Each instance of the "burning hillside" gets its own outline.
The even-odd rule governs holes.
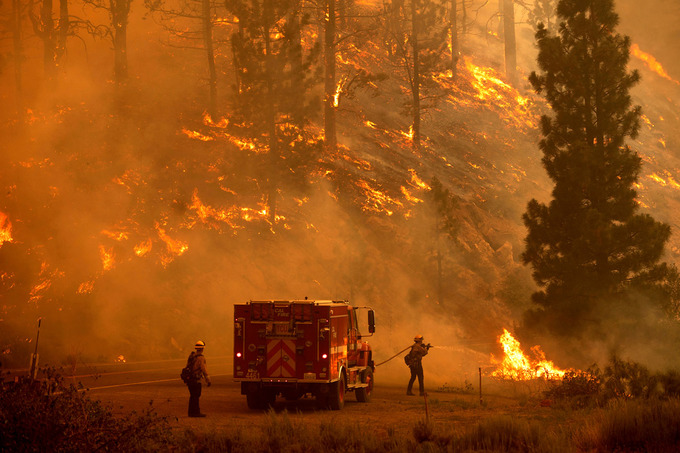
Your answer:
[[[411,328],[430,328],[442,335],[488,340],[480,349],[490,353],[489,343],[527,307],[533,287],[527,270],[519,262],[525,231],[520,217],[530,197],[546,198],[550,191],[537,148],[539,115],[548,107],[522,83],[516,88],[506,82],[497,58],[503,53],[496,37],[470,38],[455,80],[445,70],[431,77],[433,100],[423,118],[421,147],[413,147],[413,129],[404,111],[407,75],[396,70],[380,37],[350,41],[337,56],[338,83],[333,102],[337,113],[338,147],[326,153],[319,114],[303,125],[282,116],[271,133],[257,135],[225,98],[220,116],[208,116],[186,91],[186,77],[159,94],[147,74],[130,84],[124,102],[103,103],[100,95],[63,95],[73,105],[33,110],[27,118],[4,123],[2,135],[8,137],[1,172],[5,196],[0,207],[0,342],[0,350],[12,363],[21,363],[31,341],[34,318],[44,317],[44,346],[53,358],[71,354],[104,360],[178,355],[183,345],[192,345],[198,335],[220,350],[229,346],[229,318],[233,302],[270,297],[351,299],[375,307],[383,330],[379,340],[391,345]],[[647,71],[638,97],[644,100],[646,122],[635,146],[645,159],[644,176],[639,182],[640,204],[656,211],[674,227],[679,226],[680,165],[675,154],[679,121],[673,96],[654,96],[657,85],[670,82]],[[433,177],[442,182],[455,201],[455,238],[434,235],[431,197]],[[422,312],[435,313],[442,321],[431,327],[412,322]],[[285,144],[274,158],[268,137],[273,132]],[[351,85],[362,74],[386,74],[390,77],[369,79],[361,86]],[[672,239],[673,257],[680,253],[680,243]],[[675,93],[676,84],[668,83],[663,92]]]

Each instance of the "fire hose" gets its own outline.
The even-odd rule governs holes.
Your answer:
[[[376,367],[386,363],[397,357],[407,350],[411,348],[413,346],[411,345],[408,346],[391,357],[384,361],[374,365]],[[433,347],[435,347],[430,344],[426,344],[427,349],[429,349]]]

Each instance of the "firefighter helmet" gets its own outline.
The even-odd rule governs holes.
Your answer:
[[[200,340],[196,342],[195,347],[197,349],[203,349],[205,346],[205,342]]]
[[[423,341],[423,339],[424,339],[422,335],[419,334],[414,337],[414,341]]]

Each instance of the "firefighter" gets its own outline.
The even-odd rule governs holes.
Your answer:
[[[206,415],[201,413],[199,404],[202,388],[201,380],[204,379],[209,388],[211,385],[211,381],[207,371],[206,362],[203,352],[205,345],[204,341],[198,340],[195,345],[195,351],[192,351],[187,360],[187,367],[191,370],[191,374],[187,384],[190,395],[188,413],[188,417],[205,417]]]
[[[416,377],[418,378],[419,388],[419,393],[422,397],[425,393],[424,388],[424,377],[422,363],[422,358],[429,353],[430,344],[424,345],[422,340],[424,340],[422,335],[416,335],[414,338],[414,343],[409,354],[410,357],[409,366],[411,374],[407,389],[407,395],[414,395],[412,388]]]

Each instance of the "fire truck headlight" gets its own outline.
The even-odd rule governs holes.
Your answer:
[[[240,352],[236,353],[236,357],[239,358],[243,357],[242,356],[242,354],[243,353]]]
[[[327,359],[328,357],[329,356],[325,353],[323,354],[322,355],[322,359]]]

